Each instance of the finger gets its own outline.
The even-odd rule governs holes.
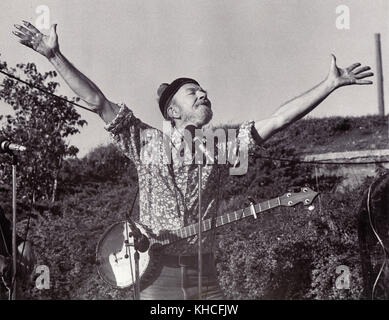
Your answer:
[[[368,73],[364,73],[356,75],[355,76],[356,79],[365,79],[363,78],[374,76],[374,73],[370,72]]]
[[[12,31],[13,34],[22,39],[28,39],[29,37],[29,36],[23,33],[16,31]]]
[[[331,54],[331,67],[332,69],[336,68],[336,56],[333,54]]]
[[[28,40],[19,40],[20,43],[30,48],[34,48],[33,47],[32,43]]]
[[[349,71],[351,71],[360,66],[362,65],[359,63],[355,63],[353,64],[346,69]]]
[[[52,37],[56,37],[57,35],[56,28],[57,30],[57,24],[53,24],[50,29],[50,36]]]
[[[23,24],[27,27],[34,32],[39,33],[41,32],[35,27],[35,26],[30,23],[26,21],[22,20]]]
[[[23,33],[27,34],[28,35],[32,36],[34,35],[31,31],[24,27],[16,24],[15,23],[14,27]]]
[[[363,67],[356,69],[353,73],[356,75],[369,70],[372,69],[368,66],[364,66],[366,67]]]
[[[373,84],[373,81],[367,80],[358,80],[357,79],[356,84],[361,85],[369,85]]]

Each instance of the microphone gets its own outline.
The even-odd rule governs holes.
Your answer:
[[[204,145],[205,139],[201,139],[201,138],[195,135],[195,131],[196,127],[193,125],[189,125],[184,128],[189,131],[191,135],[188,137],[185,135],[184,137],[189,141],[185,141],[190,145],[192,145],[192,154],[196,153],[195,152],[195,142],[199,142],[198,147],[199,149],[205,157],[206,159],[206,163],[214,164],[214,157],[212,156]],[[190,137],[192,140],[189,140]]]
[[[0,153],[10,152],[15,151],[19,151],[21,152],[26,151],[26,147],[16,144],[12,143],[4,138],[0,138]]]

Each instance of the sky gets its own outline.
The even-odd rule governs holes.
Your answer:
[[[116,103],[124,102],[132,109],[137,117],[155,127],[162,128],[163,119],[158,108],[156,90],[162,82],[170,82],[179,77],[189,77],[197,79],[208,92],[213,105],[214,116],[213,124],[235,123],[250,119],[260,120],[270,116],[283,103],[303,93],[323,80],[328,73],[331,53],[335,54],[339,67],[345,67],[355,62],[370,65],[375,73],[376,66],[374,33],[381,33],[384,71],[384,79],[389,79],[387,56],[389,52],[389,2],[385,0],[166,0],[51,0],[0,0],[0,59],[5,60],[11,66],[21,62],[34,62],[42,72],[54,69],[47,60],[30,49],[19,44],[11,33],[14,24],[24,19],[36,24],[41,14],[36,12],[38,6],[45,5],[49,10],[50,23],[57,23],[60,47],[63,54],[99,87],[108,99]],[[356,116],[378,113],[377,88],[375,84],[371,86],[355,86],[341,88],[332,94],[308,116],[313,117],[340,116]],[[89,124],[69,140],[80,149],[79,158],[94,148],[110,141],[102,120],[95,114],[79,109],[80,114]],[[350,11],[350,29],[337,29],[336,22],[340,14],[335,12],[339,5],[346,5]],[[70,97],[75,96],[65,83],[58,78],[61,85],[57,93]],[[0,101],[0,115],[12,112],[10,106]],[[385,86],[385,96],[389,105],[389,89]]]

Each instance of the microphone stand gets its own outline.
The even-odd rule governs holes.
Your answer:
[[[203,265],[202,242],[202,221],[202,210],[201,212],[202,204],[202,198],[201,194],[202,184],[203,166],[209,161],[207,160],[213,161],[208,154],[206,149],[205,149],[203,140],[196,137],[196,127],[193,125],[189,125],[184,128],[189,131],[190,135],[190,140],[185,133],[184,139],[188,145],[191,145],[192,159],[201,160],[198,163],[198,227],[199,225],[198,232],[198,291],[199,299],[203,298],[202,297],[202,285]],[[192,150],[194,146],[195,150]],[[201,157],[197,157],[198,154]],[[204,164],[204,158],[206,159]],[[210,162],[211,164],[214,162]]]
[[[193,125],[188,125],[185,129],[189,131],[190,135],[190,141],[188,138],[184,138],[189,146],[191,144],[192,162],[198,160],[197,153],[201,156],[198,163],[198,227],[199,225],[198,232],[198,291],[199,299],[203,298],[202,297],[202,276],[203,272],[202,245],[202,214],[201,209],[202,199],[201,195],[202,179],[202,173],[204,157],[205,153],[202,151],[201,147],[195,148],[203,143],[200,139],[196,139],[196,127]]]
[[[129,233],[127,229],[127,239],[130,237],[133,237],[133,239],[134,255],[133,253],[134,261],[135,277],[134,292],[134,300],[140,300],[140,286],[139,269],[139,265],[140,255],[138,249],[138,244],[141,240],[142,236],[138,234],[137,235],[136,228],[137,228],[135,224],[131,219],[132,218],[128,217],[127,222],[130,226],[131,231]],[[131,254],[131,250],[127,250],[129,251],[128,257],[126,258],[130,259],[130,267],[132,271],[131,263],[131,259],[130,254]],[[129,247],[131,246],[128,239],[125,244]]]
[[[202,276],[203,272],[202,253],[202,222],[201,201],[201,197],[202,175],[202,163],[199,163],[198,166],[198,222],[199,226],[198,237],[198,285],[199,299],[202,299]]]
[[[134,300],[140,300],[140,285],[139,268],[139,264],[140,256],[139,252],[145,252],[150,248],[150,243],[147,237],[140,231],[135,222],[132,221],[130,217],[128,217],[127,222],[130,226],[131,231],[129,234],[127,229],[128,237],[133,237],[134,241],[133,243],[134,251],[134,259],[135,273]],[[131,262],[131,258],[129,255],[125,258],[130,258],[130,265],[132,270]],[[127,239],[126,246],[131,246]]]
[[[138,247],[142,240],[143,240],[142,235],[134,222],[132,221],[131,216],[133,212],[134,207],[139,191],[139,185],[137,188],[136,194],[132,203],[132,206],[129,212],[130,214],[126,213],[126,238],[127,238],[126,242],[126,246],[130,248],[129,238],[131,236],[133,237],[134,255],[135,276],[134,295],[134,300],[140,300],[140,290],[139,267],[139,263],[140,257]],[[129,253],[127,258],[130,259],[130,268],[132,273],[131,259],[130,254],[131,254],[131,250],[126,251]],[[127,225],[131,226],[130,227],[131,231],[129,233]],[[146,248],[141,247],[141,251],[144,252]],[[142,244],[145,245],[145,243]]]
[[[16,176],[16,172],[18,161],[17,157],[14,153],[10,152],[9,153],[12,157],[12,182],[13,186],[12,188],[13,192],[12,199],[12,251],[13,263],[11,289],[12,295],[10,295],[10,300],[16,300],[16,296],[17,282],[16,278],[17,270],[17,255],[16,232],[16,195],[17,191],[16,187],[17,185]]]
[[[139,263],[140,257],[139,252],[136,247],[135,245],[134,247],[135,250],[134,255],[135,273],[135,286],[134,290],[135,294],[135,300],[140,300],[140,287],[139,268]]]

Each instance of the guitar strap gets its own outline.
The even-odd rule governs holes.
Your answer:
[[[136,190],[136,193],[132,203],[131,208],[130,210],[126,212],[126,218],[131,218],[133,213],[133,209],[135,204],[135,202],[138,196],[139,192],[139,183]]]

